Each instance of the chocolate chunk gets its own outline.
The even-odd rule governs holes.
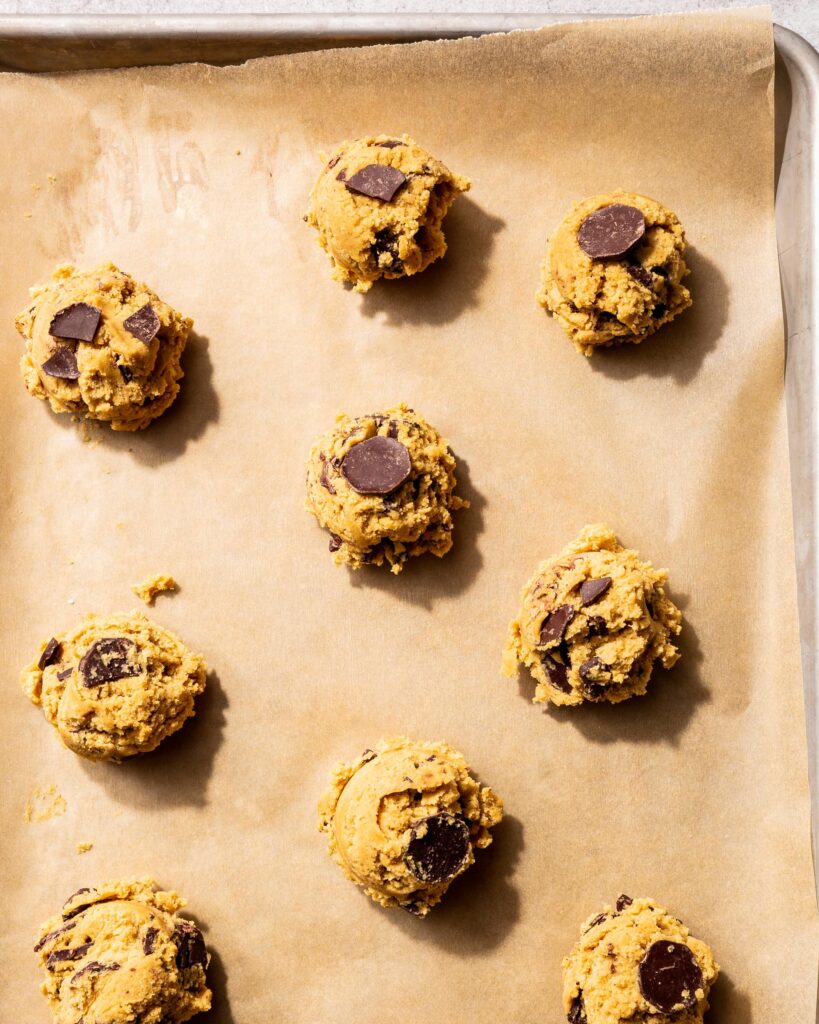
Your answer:
[[[653,288],[653,280],[651,274],[644,268],[640,265],[630,265],[625,268],[630,276],[641,284],[648,288]]]
[[[547,653],[542,653],[541,660],[544,668],[548,677],[550,684],[566,693],[570,693],[572,688],[568,681],[567,667]]]
[[[587,1024],[587,1019],[581,992],[573,1001],[567,1017],[569,1024]]]
[[[63,905],[64,908],[74,901],[81,894],[88,893],[89,895],[70,911],[63,911],[62,915],[64,920],[68,920],[77,916],[82,913],[97,902],[103,902],[106,900],[99,900],[97,890],[92,888],[83,887],[70,896]],[[116,897],[111,896],[106,899],[113,899]]]
[[[341,158],[341,154],[336,154],[329,160],[326,166],[326,169],[329,170],[336,166]]]
[[[598,656],[594,655],[582,663],[579,669],[579,674],[584,681],[593,681],[603,685],[611,681],[611,671],[610,666],[602,662]]]
[[[398,255],[398,239],[394,232],[386,228],[375,233],[374,241],[371,246],[371,252],[376,262],[380,265],[380,255],[387,253],[392,257],[392,263],[386,268],[393,272],[398,272],[403,271],[404,266]]]
[[[596,579],[591,579],[583,581],[580,586],[580,598],[583,605],[586,606],[595,602],[602,597],[609,588],[612,582],[611,577],[604,577]]]
[[[79,671],[86,687],[97,686],[123,678],[139,675],[141,671],[140,666],[130,661],[128,655],[136,647],[132,640],[121,637],[110,637],[95,641],[79,661]]]
[[[53,664],[59,660],[61,656],[62,650],[61,644],[55,638],[51,638],[42,652],[38,662],[38,668],[42,671],[48,666]]]
[[[463,820],[448,813],[442,813],[424,819],[413,826],[407,848],[404,854],[404,862],[412,874],[421,881],[434,884],[446,881],[454,877],[462,867],[470,851],[469,828]]]
[[[171,937],[177,947],[176,964],[180,970],[188,969],[198,965],[207,966],[207,952],[203,936],[199,929],[191,921],[182,921],[177,924]]]
[[[377,143],[375,144],[381,148],[395,148],[404,145],[403,141],[395,140],[389,140]]]
[[[570,605],[562,605],[548,615],[541,626],[540,637],[540,645],[552,644],[562,640],[568,626],[572,621],[575,615],[575,609]]]
[[[401,171],[389,165],[375,163],[365,166],[345,182],[346,188],[351,192],[388,202],[392,201],[398,191],[405,183],[407,179]]]
[[[395,420],[391,419],[389,422],[388,432],[387,436],[393,439],[396,439],[398,435],[398,431],[397,424]]]
[[[49,334],[60,338],[90,342],[94,339],[101,317],[101,311],[96,307],[84,302],[78,302],[65,307],[57,312],[50,323]]]
[[[588,931],[600,924],[607,919],[607,913],[600,913],[593,918],[589,923],[586,929]]]
[[[381,435],[377,435],[352,446],[344,457],[341,467],[342,472],[350,484],[358,493],[372,495],[385,495],[394,491],[407,481],[412,471],[412,465],[407,448],[397,440]]]
[[[645,234],[645,221],[642,212],[637,208],[623,204],[611,204],[592,213],[581,223],[577,236],[579,245],[587,255],[594,259],[620,257],[629,251]]]
[[[76,923],[72,921],[53,931],[48,933],[42,937],[33,948],[33,952],[38,952],[47,943],[62,934],[74,928]]]
[[[329,544],[329,551],[333,552],[337,551],[341,547],[342,541],[338,535],[331,533],[331,538]]]
[[[127,331],[139,340],[148,345],[158,333],[161,325],[160,319],[150,304],[146,304],[133,314],[123,321],[123,325]]]
[[[607,621],[601,616],[591,615],[587,617],[587,627],[589,635],[595,635],[600,636],[606,634],[608,630]]]
[[[633,899],[629,896],[625,894],[621,894],[616,901],[616,910],[621,913],[626,907],[632,905]]]
[[[57,673],[57,678],[59,681],[63,681],[71,675],[73,671],[73,667],[69,667],[61,672]]]
[[[60,345],[54,352],[42,365],[44,372],[50,376],[61,379],[70,380],[77,380],[80,375],[75,351]]]
[[[119,371],[125,382],[130,382],[133,378],[133,371],[128,365],[124,364],[117,364]]]
[[[151,954],[155,946],[155,941],[158,934],[158,929],[155,927],[149,927],[146,932],[143,938],[143,951],[146,956]]]
[[[662,303],[659,303],[654,306],[652,313],[652,318],[657,319],[662,318],[665,314],[667,309],[666,305]]]
[[[121,964],[115,962],[107,963],[102,963],[98,961],[91,961],[74,974],[71,979],[72,984],[77,979],[87,973],[99,973],[111,971],[116,971],[121,969]]]
[[[696,991],[703,986],[703,974],[691,950],[687,945],[667,940],[655,941],[649,948],[638,966],[638,979],[640,991],[648,1002],[665,1014],[682,1009],[691,1010],[697,1003]]]
[[[93,942],[89,941],[81,945],[71,948],[65,948],[56,950],[49,955],[46,962],[46,966],[49,967],[59,962],[75,961],[83,958],[91,947]]]
[[[336,491],[333,485],[328,478],[328,469],[329,467],[324,455],[320,454],[320,459],[322,462],[322,468],[320,476],[320,483],[330,494],[335,495]]]
[[[343,182],[346,182],[346,173],[344,169],[341,169],[336,176],[336,180]]]

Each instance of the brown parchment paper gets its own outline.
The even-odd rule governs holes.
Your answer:
[[[201,67],[0,79],[2,256],[2,610],[3,895],[0,967],[6,1021],[47,1020],[31,950],[38,923],[79,885],[145,873],[185,892],[214,952],[215,1022],[243,1024],[400,1024],[560,1020],[560,964],[585,916],[623,891],[660,899],[712,945],[725,972],[713,992],[713,1022],[803,1024],[813,1019],[818,966],[783,393],[783,339],[772,205],[772,30],[767,10],[749,12],[565,25],[507,36],[276,58],[226,70]],[[498,676],[503,634],[534,564],[599,519],[671,574],[671,591],[685,611],[682,661],[656,677],[649,696],[621,706],[545,711],[528,703],[533,687]],[[397,732],[451,741],[505,798],[508,815],[493,845],[426,922],[375,907],[341,876],[315,829],[315,804],[335,761]],[[164,418],[138,437],[82,430],[24,394],[12,319],[34,284],[65,258],[84,266],[112,258],[197,320],[181,400]],[[204,653],[214,673],[196,719],[154,755],[120,767],[87,765],[68,752],[18,689],[17,675],[42,640],[88,611],[133,608],[130,586],[155,570],[173,572],[182,588],[150,613]],[[324,536],[302,508],[305,454],[339,409],[364,413],[402,398],[417,406],[453,444],[472,509],[459,515],[453,554],[412,564],[401,576],[334,569]],[[582,358],[533,301],[547,235],[574,199],[620,186],[656,196],[678,212],[690,237],[694,307],[644,346]],[[447,259],[414,281],[380,284],[365,298],[342,290],[302,218],[321,150],[365,132],[406,130],[475,184],[449,215]],[[68,803],[65,815],[28,826],[21,817],[32,788],[54,782]]]

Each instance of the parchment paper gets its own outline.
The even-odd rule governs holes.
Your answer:
[[[145,873],[185,892],[214,952],[215,1022],[245,1024],[400,1024],[560,1020],[560,964],[585,916],[623,891],[660,899],[712,945],[725,972],[713,992],[712,1022],[802,1024],[813,1019],[818,966],[783,393],[783,339],[772,205],[772,32],[767,10],[745,12],[569,25],[477,40],[306,54],[223,70],[201,67],[0,79],[2,255],[2,672],[4,911],[0,960],[5,1020],[46,1020],[31,947],[39,922],[79,885]],[[504,632],[532,567],[591,522],[603,520],[671,575],[671,593],[684,609],[683,658],[673,672],[656,674],[649,696],[622,706],[545,711],[528,703],[533,687],[498,676]],[[377,908],[341,876],[315,829],[315,804],[334,762],[396,732],[451,741],[505,798],[508,815],[493,845],[426,922]],[[140,436],[82,431],[26,395],[16,372],[21,346],[10,324],[32,285],[65,258],[86,266],[111,258],[197,320],[181,401]],[[120,767],[87,765],[67,751],[18,689],[17,674],[46,638],[87,612],[133,608],[130,586],[155,570],[174,573],[182,590],[151,613],[205,654],[214,674],[196,719],[154,755]],[[444,561],[420,560],[399,577],[333,568],[324,535],[301,507],[307,447],[341,409],[363,413],[404,398],[418,407],[454,445],[471,510],[458,515],[455,551]],[[690,237],[694,307],[644,346],[582,358],[533,300],[547,235],[574,199],[620,186],[658,197],[678,213]],[[448,216],[449,255],[417,280],[379,285],[363,298],[339,287],[302,216],[323,148],[370,131],[409,132],[475,184]],[[64,816],[28,826],[21,817],[32,788],[54,782],[68,803]]]

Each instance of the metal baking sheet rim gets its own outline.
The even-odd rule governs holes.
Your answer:
[[[817,313],[819,304],[819,54],[802,36],[777,24],[774,28],[777,55],[776,116],[776,220],[787,347],[785,382],[788,416],[802,653],[812,801],[814,865],[819,885],[819,678],[817,674],[819,627],[819,379],[816,372]],[[51,71],[170,63],[197,60],[215,63],[239,63],[251,57],[332,47],[455,37],[535,28],[589,17],[584,15],[376,14],[283,15],[168,15],[152,17],[130,15],[86,16],[0,16],[0,70]]]

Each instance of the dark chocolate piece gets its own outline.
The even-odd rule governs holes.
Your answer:
[[[393,492],[406,482],[412,471],[412,464],[407,448],[395,439],[381,435],[377,435],[352,446],[342,460],[341,471],[350,484],[358,493],[370,495],[385,495]]]
[[[587,617],[587,626],[589,635],[601,636],[606,634],[608,630],[606,620],[601,616],[591,615]]]
[[[581,224],[577,235],[578,243],[585,253],[594,259],[622,257],[645,235],[645,220],[641,210],[624,204],[611,204],[591,213]]]
[[[57,680],[63,681],[71,675],[73,671],[73,667],[69,667],[61,672],[57,673]]]
[[[325,169],[329,170],[336,166],[341,158],[341,154],[335,154],[328,162]]]
[[[572,621],[575,615],[575,609],[570,605],[562,605],[548,615],[542,623],[540,634],[540,644],[545,645],[561,641],[568,626]]]
[[[568,676],[567,667],[547,653],[542,653],[541,660],[551,685],[566,693],[570,693],[572,688],[568,681]]]
[[[404,861],[411,873],[421,881],[434,884],[449,880],[459,872],[467,858],[470,850],[469,829],[464,820],[448,813],[442,813],[424,819],[413,826],[404,857]]]
[[[126,383],[131,381],[133,378],[133,372],[131,368],[126,364],[121,364],[117,364],[120,373]]]
[[[158,332],[161,326],[160,319],[151,305],[146,304],[123,321],[124,328],[133,336],[148,346]]]
[[[72,976],[71,980],[72,984],[77,979],[87,973],[98,973],[121,970],[121,964],[115,962],[107,963],[102,963],[98,961],[91,961],[83,967]]]
[[[644,268],[640,265],[630,265],[625,268],[630,276],[641,284],[650,289],[653,287],[653,280],[651,274]]]
[[[379,142],[375,144],[381,148],[395,148],[399,146],[403,146],[405,144],[401,141],[397,140],[386,140],[388,141]]]
[[[332,533],[330,534],[331,538],[329,544],[329,548],[330,552],[335,552],[341,547],[342,541],[338,535]]]
[[[79,671],[86,687],[97,686],[123,678],[139,675],[142,671],[139,665],[129,661],[129,653],[137,646],[130,639],[119,637],[107,637],[94,642],[79,662]]]
[[[585,930],[587,932],[601,923],[607,919],[607,913],[601,913],[597,915],[590,921]]]
[[[659,303],[654,306],[652,313],[652,318],[657,319],[662,318],[665,314],[667,309],[666,305],[662,303]]]
[[[62,647],[59,641],[52,637],[42,652],[38,662],[38,668],[42,671],[48,666],[53,664],[61,659]]]
[[[92,942],[90,941],[72,948],[65,948],[56,950],[49,955],[46,962],[46,966],[49,967],[56,963],[61,962],[75,961],[81,959],[86,955],[87,951],[91,948]]]
[[[611,585],[612,581],[610,577],[603,577],[601,578],[585,580],[580,585],[580,598],[583,605],[586,606],[595,602],[604,595]]]
[[[402,272],[404,268],[403,262],[399,259],[398,252],[398,240],[394,232],[388,228],[385,228],[375,233],[374,241],[371,246],[371,252],[377,264],[379,261],[379,257],[385,253],[389,253],[392,257],[392,263],[386,269],[391,272]]]
[[[80,375],[78,364],[75,352],[65,346],[59,346],[54,352],[42,365],[43,371],[50,376],[61,379],[70,380],[77,380]]]
[[[93,341],[101,319],[101,311],[96,307],[84,302],[78,302],[65,307],[57,312],[50,323],[49,334],[56,337],[87,342]]]
[[[397,192],[405,183],[407,179],[401,171],[389,165],[376,163],[367,165],[350,177],[345,183],[347,189],[351,192],[387,202],[392,202]]]
[[[587,1024],[587,1019],[581,992],[573,1001],[567,1017],[569,1024]]]
[[[621,894],[616,901],[616,910],[621,913],[626,907],[632,905],[633,899],[626,894]]]
[[[181,921],[176,926],[172,935],[172,940],[177,947],[176,964],[180,970],[188,969],[197,965],[207,966],[207,952],[203,936],[199,929],[191,921]]]
[[[320,476],[320,483],[330,494],[335,495],[336,491],[333,485],[328,478],[328,463],[324,455],[320,454],[320,459],[322,463],[322,468]]]
[[[703,985],[703,974],[691,950],[687,945],[667,940],[658,940],[650,946],[638,967],[638,982],[641,993],[650,1004],[666,1014],[682,1009],[690,1011],[697,1003],[696,991]]]
[[[155,946],[155,941],[158,934],[158,929],[155,927],[149,927],[146,932],[143,938],[143,951],[146,956],[151,954]]]

